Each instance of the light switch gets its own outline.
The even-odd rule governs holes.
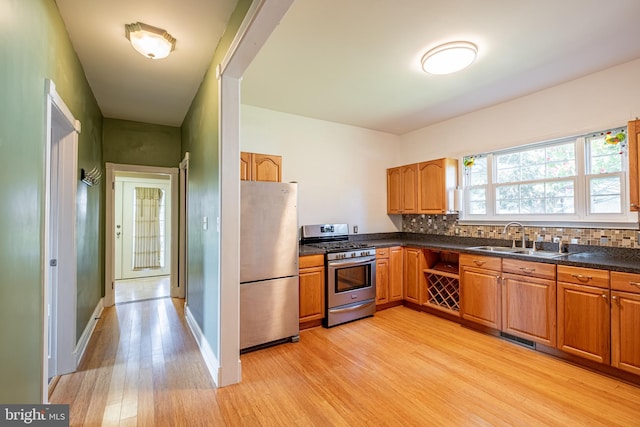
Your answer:
[[[208,229],[208,217],[206,216],[204,216],[202,220],[202,225],[203,231],[207,231]]]

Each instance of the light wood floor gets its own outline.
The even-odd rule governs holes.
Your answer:
[[[170,276],[160,276],[132,279],[115,280],[115,291],[114,296],[116,304],[155,298],[170,297]]]
[[[195,343],[184,324],[181,300],[165,298],[121,305],[106,309],[78,372],[61,378],[51,397],[51,403],[70,403],[71,425],[234,426],[640,426],[640,388],[607,377],[507,342],[469,330],[448,321],[400,307],[379,312],[373,317],[330,329],[316,328],[300,332],[300,343],[289,343],[242,355],[243,383],[215,390]]]

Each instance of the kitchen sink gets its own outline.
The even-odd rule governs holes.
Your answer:
[[[516,255],[528,256],[536,258],[546,258],[548,259],[561,257],[570,254],[566,253],[561,253],[554,251],[548,251],[540,250],[534,251],[528,248],[517,248],[497,246],[480,246],[478,247],[470,247],[469,249],[481,251],[485,252],[502,253],[510,253]]]

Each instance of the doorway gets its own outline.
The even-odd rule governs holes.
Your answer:
[[[169,175],[159,174],[126,173],[118,172],[115,177],[115,270],[114,274],[115,284],[115,304],[153,298],[169,297],[171,269],[170,257],[171,239],[171,206],[174,202],[171,197],[171,184]]]
[[[46,134],[44,239],[43,320],[42,402],[48,402],[48,381],[55,376],[76,371],[76,307],[77,285],[76,225],[77,165],[77,150],[80,125],[57,93],[53,81],[46,80]]]
[[[179,297],[181,292],[178,277],[178,169],[106,163],[107,185],[111,187],[106,196],[105,245],[105,306],[145,299],[163,297]]]

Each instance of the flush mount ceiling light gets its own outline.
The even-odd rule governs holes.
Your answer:
[[[442,44],[430,50],[421,59],[423,70],[428,73],[440,75],[453,73],[461,70],[473,63],[476,58],[478,49],[476,45],[469,42],[460,41]]]
[[[176,39],[171,36],[168,32],[162,29],[139,22],[125,25],[127,39],[129,39],[134,49],[147,58],[156,59],[161,59],[167,57],[175,48]]]

